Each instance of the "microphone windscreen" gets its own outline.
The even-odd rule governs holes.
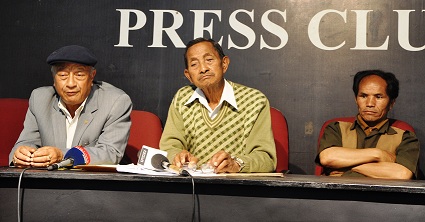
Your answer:
[[[157,154],[153,155],[151,160],[151,164],[155,169],[159,169],[161,170],[166,169],[163,166],[163,162],[169,162],[167,158],[167,157],[163,156],[165,155],[160,154]]]
[[[86,165],[90,163],[90,156],[86,150],[81,146],[75,146],[77,147],[72,147],[71,149],[67,151],[64,157],[64,159],[66,159],[70,158],[74,159],[74,163],[73,164],[74,166],[79,165]]]

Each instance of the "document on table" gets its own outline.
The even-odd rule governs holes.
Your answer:
[[[144,166],[140,165],[129,164],[127,165],[78,165],[73,167],[76,169],[81,169],[87,171],[113,172],[120,172],[131,173],[149,175],[176,176],[178,175],[178,174],[163,170],[156,170],[145,168]],[[210,173],[205,173],[200,170],[193,171],[191,170],[188,172],[193,176],[225,176],[221,174],[216,174],[212,172]]]
[[[178,175],[173,173],[164,171],[158,171],[145,168],[143,166],[139,165],[130,164],[128,165],[117,165],[116,168],[117,172],[121,172],[132,173],[150,175],[166,175],[173,176]]]
[[[161,175],[176,176],[179,174],[169,172],[164,170],[164,171],[153,170],[142,167],[144,166],[138,165],[130,164],[128,165],[116,165],[116,168],[117,172],[121,172],[132,173],[150,175]],[[199,170],[194,171],[190,170],[192,171],[187,171],[193,176],[217,176],[220,174],[210,173],[203,173],[203,172]]]

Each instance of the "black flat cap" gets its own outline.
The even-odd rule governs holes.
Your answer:
[[[47,64],[52,65],[59,62],[70,62],[77,63],[90,66],[95,66],[96,62],[97,64],[97,59],[94,54],[90,52],[87,48],[81,46],[75,45],[68,45],[70,46],[65,46],[59,49],[58,49],[49,55],[47,59]]]

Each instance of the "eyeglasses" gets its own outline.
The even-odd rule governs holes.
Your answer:
[[[82,71],[72,72],[59,71],[56,75],[58,76],[60,80],[67,80],[72,74],[76,80],[85,80],[89,74],[88,72]]]

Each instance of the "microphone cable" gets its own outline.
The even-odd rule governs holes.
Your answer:
[[[21,182],[25,171],[29,170],[30,169],[47,170],[47,166],[46,168],[37,168],[29,167],[24,169],[23,169],[21,173],[20,174],[18,182],[18,186],[17,203],[17,210],[18,222],[21,222],[21,215],[22,211],[21,206],[23,201],[21,193]]]
[[[166,156],[165,156],[161,154],[156,154],[151,157],[151,164],[153,168],[160,170],[171,170],[171,172],[178,174],[181,176],[188,176],[191,178],[192,186],[192,201],[193,205],[192,212],[192,222],[196,221],[195,220],[196,210],[196,203],[195,186],[194,179],[192,175],[186,169],[182,169],[171,164],[170,163]]]
[[[18,189],[17,204],[18,222],[21,222],[21,212],[22,214],[21,206],[23,199],[22,201],[23,196],[21,196],[21,185],[23,176],[25,171],[32,169],[47,170],[47,166],[46,168],[34,168],[31,167],[23,169],[20,175],[18,183]],[[196,206],[196,202],[195,185],[193,176],[187,171],[185,170],[183,170],[181,174],[183,176],[188,176],[191,178],[192,188],[192,222],[195,222]]]
[[[193,203],[192,210],[192,220],[190,221],[195,222],[196,203],[195,186],[194,179],[192,175],[186,170],[182,170],[181,175],[184,176],[189,176],[191,178],[192,186],[192,205]]]

